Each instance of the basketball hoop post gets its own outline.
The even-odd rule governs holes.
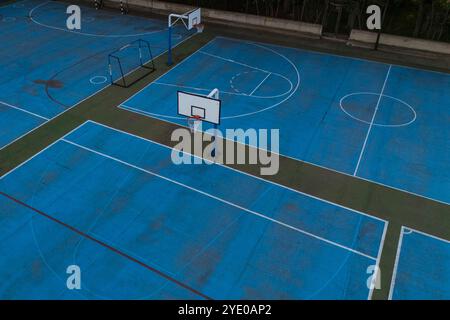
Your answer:
[[[170,14],[168,18],[168,61],[167,63],[170,67],[173,63],[172,58],[172,31],[173,25],[180,19],[182,19],[187,18],[184,15]],[[173,18],[176,18],[175,22],[172,21]]]
[[[169,35],[168,44],[168,63],[167,61],[168,66],[171,66],[173,64],[172,57],[172,27],[170,24],[168,30]]]
[[[168,59],[167,63],[170,67],[173,63],[172,52],[172,29],[175,24],[179,21],[183,23],[187,30],[190,30],[195,27],[200,34],[200,29],[203,30],[203,26],[197,28],[197,26],[201,24],[201,9],[199,8],[188,12],[184,14],[170,14],[168,17]]]
[[[212,138],[212,142],[214,143],[211,155],[214,159],[216,155],[217,142],[217,138],[218,124],[216,123],[214,123],[214,134]],[[219,100],[219,91],[216,87],[208,96],[209,98],[213,98]]]

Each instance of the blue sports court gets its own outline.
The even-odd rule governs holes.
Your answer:
[[[450,300],[450,277],[447,272],[450,268],[450,242],[446,240],[414,230],[410,229],[406,227],[402,227],[397,253],[394,273],[391,285],[390,298],[398,300]]]
[[[177,166],[172,163],[170,148],[88,121],[0,179],[0,211],[9,213],[1,216],[1,245],[0,278],[5,279],[0,286],[3,299],[82,299],[86,298],[169,299],[366,299],[372,294],[367,285],[368,268],[378,264],[386,226],[385,222],[358,212],[216,164],[189,165]],[[66,267],[74,264],[82,268],[82,290],[68,291],[66,287]],[[230,184],[241,188],[229,188]]]
[[[337,38],[330,40],[327,29],[310,45],[298,35],[280,39],[280,31],[268,26],[268,34],[218,19],[205,8],[169,13],[153,8],[154,1],[131,4],[129,14],[120,14],[119,2],[102,3],[96,11],[93,1],[82,3],[81,30],[69,30],[66,26],[68,1],[20,0],[0,5],[0,266],[0,300],[150,299],[235,300],[244,299],[283,300],[450,299],[450,248],[446,216],[450,203],[450,76],[437,61],[421,64],[402,50],[403,64],[444,71],[438,72],[393,64],[398,60],[386,51],[351,48]],[[192,124],[193,109],[202,112],[213,111],[220,129],[279,129],[280,172],[273,176],[258,175],[249,162],[242,166],[207,162],[178,165],[173,161],[174,129]],[[67,285],[73,265],[81,271],[81,286],[77,291]],[[370,60],[300,49],[295,46],[366,57]],[[174,63],[170,68],[165,64],[169,43],[174,47]],[[303,1],[306,16],[311,5],[320,6],[319,2]],[[210,129],[213,121],[203,116],[203,129]],[[185,113],[178,111],[179,96],[184,100]],[[264,140],[257,145],[243,139],[246,144],[266,148]]]
[[[151,42],[151,50],[154,58],[167,50],[167,27],[166,22],[143,17],[123,15],[103,10],[97,11],[92,7],[82,7],[82,27],[81,31],[67,29],[66,21],[69,16],[66,12],[68,4],[56,1],[24,0],[0,7],[0,41],[3,45],[0,51],[0,59],[2,63],[2,71],[0,78],[0,150],[29,132],[53,119],[104,88],[110,84],[108,69],[108,54],[122,48],[139,39]],[[173,36],[174,47],[193,34],[182,27],[176,27]],[[123,64],[124,73],[129,73],[138,66],[129,59]],[[112,65],[114,80],[119,76],[116,65]],[[129,51],[127,56],[133,56]]]
[[[172,70],[123,103],[122,108],[186,126],[186,119],[176,114],[176,95],[178,90],[202,94],[206,94],[216,87],[221,91],[222,108],[221,129],[231,128],[280,129],[280,154],[330,169],[446,203],[450,203],[450,173],[447,169],[450,162],[450,130],[448,112],[450,101],[450,75],[357,59],[228,38],[217,37]]]

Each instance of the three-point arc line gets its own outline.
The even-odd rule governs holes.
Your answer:
[[[13,197],[1,191],[0,190],[0,194],[14,202],[37,213],[38,214],[70,230],[87,239],[92,241],[117,254],[157,274],[162,277],[195,294],[207,300],[212,300],[212,298],[176,279],[162,272],[139,260],[131,256],[120,250],[109,245],[102,241],[97,239],[82,231],[44,212],[29,205],[24,202]]]

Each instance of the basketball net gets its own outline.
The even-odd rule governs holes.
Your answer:
[[[204,29],[204,25],[202,24],[197,24],[194,26],[197,30],[197,33],[202,33]]]
[[[194,133],[198,131],[198,129],[201,125],[202,121],[200,116],[193,116],[187,118],[189,128],[190,128],[191,133]]]

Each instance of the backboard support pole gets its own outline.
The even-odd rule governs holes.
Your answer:
[[[194,10],[193,10],[183,14],[170,14],[168,17],[168,58],[167,65],[170,66],[173,64],[172,49],[172,35],[173,31],[172,30],[174,25],[179,21],[183,23],[187,30],[192,30],[195,26],[200,33],[203,28],[197,27],[201,25],[201,9],[199,8]]]
[[[212,138],[213,142],[213,148],[211,154],[212,158],[216,158],[217,138],[218,124],[214,124],[214,134]],[[216,87],[208,96],[209,98],[213,98],[219,100],[219,91]]]

